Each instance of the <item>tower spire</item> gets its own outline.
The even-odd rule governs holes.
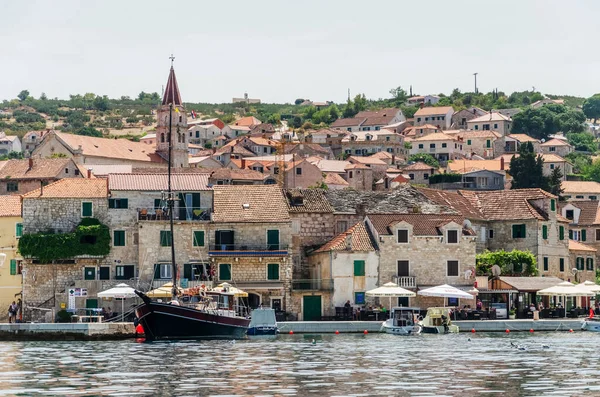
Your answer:
[[[182,105],[182,103],[176,78],[173,66],[173,62],[175,58],[172,53],[169,58],[171,61],[171,67],[163,98],[162,105],[166,105],[173,104],[173,106]]]

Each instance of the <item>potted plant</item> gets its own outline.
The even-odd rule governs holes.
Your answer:
[[[515,308],[511,308],[509,311],[509,319],[516,319],[516,310]]]

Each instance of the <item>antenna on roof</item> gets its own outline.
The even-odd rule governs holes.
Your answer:
[[[475,87],[475,94],[479,93],[478,92],[477,85],[477,77],[478,73],[476,72],[477,73],[473,73],[474,77]]]
[[[351,97],[350,92],[350,88],[348,88],[348,101],[350,101]]]

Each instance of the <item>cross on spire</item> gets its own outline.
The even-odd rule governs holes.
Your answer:
[[[172,53],[171,56],[169,58],[171,61],[171,67],[173,67],[173,63],[175,58]]]

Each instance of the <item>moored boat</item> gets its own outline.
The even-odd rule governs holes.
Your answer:
[[[251,314],[251,319],[247,334],[250,336],[267,335],[276,335],[278,331],[275,314],[275,310],[270,308],[258,308],[253,310]]]
[[[593,332],[600,332],[600,317],[588,317],[583,320],[582,323],[581,329]]]
[[[420,312],[420,308],[406,307],[395,307],[391,309],[390,318],[382,323],[382,330],[388,333],[398,335],[415,335],[421,333],[422,329],[421,325],[418,324],[418,317]]]
[[[424,319],[419,323],[423,328],[422,333],[429,333],[439,334],[446,333],[459,333],[459,327],[451,323],[450,312],[453,308],[445,307],[429,307]]]

